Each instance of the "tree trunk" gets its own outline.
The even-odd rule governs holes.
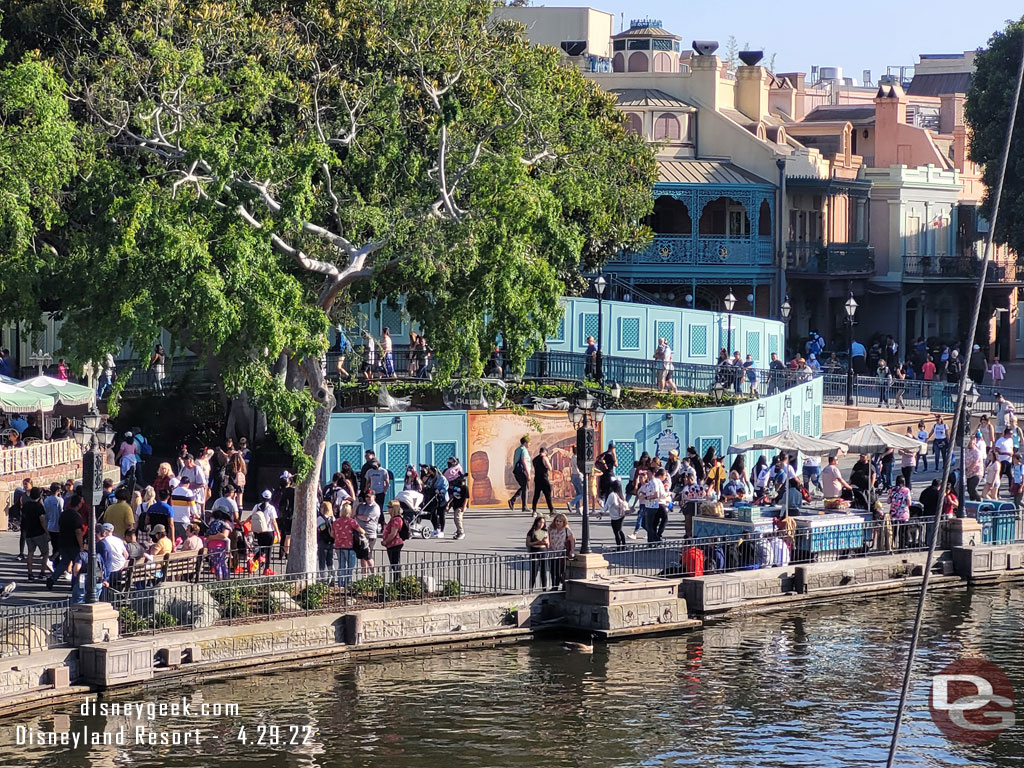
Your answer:
[[[287,564],[287,573],[298,573],[315,572],[317,568],[317,533],[316,529],[317,503],[317,494],[328,429],[335,402],[333,393],[323,376],[318,360],[305,359],[302,365],[310,385],[310,391],[318,402],[314,415],[314,423],[303,443],[304,450],[313,462],[309,472],[296,487],[289,558]]]

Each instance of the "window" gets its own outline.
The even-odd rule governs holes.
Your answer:
[[[772,233],[772,222],[771,209],[767,200],[763,200],[759,209],[758,234],[761,236],[770,236]]]
[[[651,41],[647,39],[640,40],[630,40],[628,44],[628,50],[649,50]]]
[[[666,195],[662,195],[655,199],[653,213],[649,218],[648,223],[655,232],[661,234],[692,234],[692,222],[686,203]]]
[[[630,55],[628,63],[628,71],[633,72],[648,72],[648,59],[646,53],[636,52]]]
[[[654,126],[654,141],[664,140],[673,141],[678,141],[680,137],[680,125],[675,115],[669,113],[665,113],[657,116]]]
[[[627,113],[627,118],[628,122],[627,131],[630,133],[641,136],[643,135],[643,120],[641,115],[636,113]]]
[[[613,72],[621,73],[625,71],[625,61],[623,53],[619,52],[614,55],[612,65]]]
[[[663,52],[659,52],[654,55],[654,61],[653,72],[669,72],[673,71],[672,62],[672,57],[668,54]]]
[[[915,257],[919,254],[920,232],[920,217],[916,216],[909,216],[907,220],[906,245],[906,255]]]
[[[614,40],[613,43],[613,51],[624,51],[626,48],[626,40]]]
[[[716,235],[745,236],[749,234],[749,219],[743,204],[733,199],[725,197],[720,197],[710,202],[704,207],[699,224],[699,234],[704,235]]]

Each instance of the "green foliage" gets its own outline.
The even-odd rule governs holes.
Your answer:
[[[380,575],[372,575],[353,581],[349,586],[350,591],[357,595],[368,597],[375,597],[384,586],[384,578]]]
[[[389,601],[395,601],[417,599],[423,597],[423,587],[418,577],[412,576],[406,576],[387,584],[384,591],[385,599]]]
[[[177,619],[172,615],[164,611],[154,613],[152,620],[152,626],[157,629],[170,628],[178,625],[179,623]]]
[[[325,583],[314,583],[309,585],[300,592],[296,598],[298,603],[304,608],[308,610],[315,610],[323,607],[324,603],[330,594],[331,586]]]
[[[979,52],[975,60],[976,70],[972,78],[964,109],[965,120],[970,130],[969,158],[982,167],[982,178],[986,188],[982,206],[985,215],[991,218],[992,195],[997,184],[1009,117],[1024,40],[1024,18],[1008,23],[1005,30],[995,33],[989,41],[988,48]],[[1018,254],[1024,253],[1024,130],[1024,98],[1018,108],[999,216],[994,235],[997,242],[1005,243]]]
[[[445,597],[458,597],[461,593],[461,583],[457,580],[448,580],[444,582],[441,591],[441,595]]]
[[[150,621],[131,608],[125,605],[119,609],[119,621],[120,631],[124,634],[134,634],[147,629],[151,627]]]

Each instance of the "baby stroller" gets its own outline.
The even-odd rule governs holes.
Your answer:
[[[443,499],[437,494],[433,495],[425,504],[423,500],[423,495],[416,491],[403,491],[394,496],[401,506],[403,518],[408,528],[410,537],[423,538],[431,538],[434,530],[433,517],[438,503],[443,503]]]

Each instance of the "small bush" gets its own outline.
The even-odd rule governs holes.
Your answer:
[[[384,587],[384,578],[380,575],[374,575],[353,581],[350,585],[350,590],[354,593],[365,596],[376,596],[379,590]]]
[[[135,633],[150,628],[150,622],[145,618],[141,616],[134,610],[127,606],[122,606],[119,611],[119,621],[121,632],[125,634]]]
[[[387,585],[385,589],[385,598],[393,601],[415,599],[422,597],[423,593],[423,588],[419,579],[414,576],[405,576]]]
[[[444,582],[441,591],[441,595],[444,597],[458,597],[461,593],[461,583],[457,580],[449,580]]]
[[[153,616],[152,623],[153,627],[159,629],[173,627],[179,624],[178,620],[168,612],[163,611],[157,613]]]
[[[309,585],[298,594],[297,601],[302,607],[308,610],[313,610],[321,608],[328,597],[330,593],[330,586],[325,583],[314,583]]]
[[[236,594],[233,594],[229,599],[220,603],[221,607],[221,613],[224,618],[237,618],[250,614],[250,609],[248,603]]]

